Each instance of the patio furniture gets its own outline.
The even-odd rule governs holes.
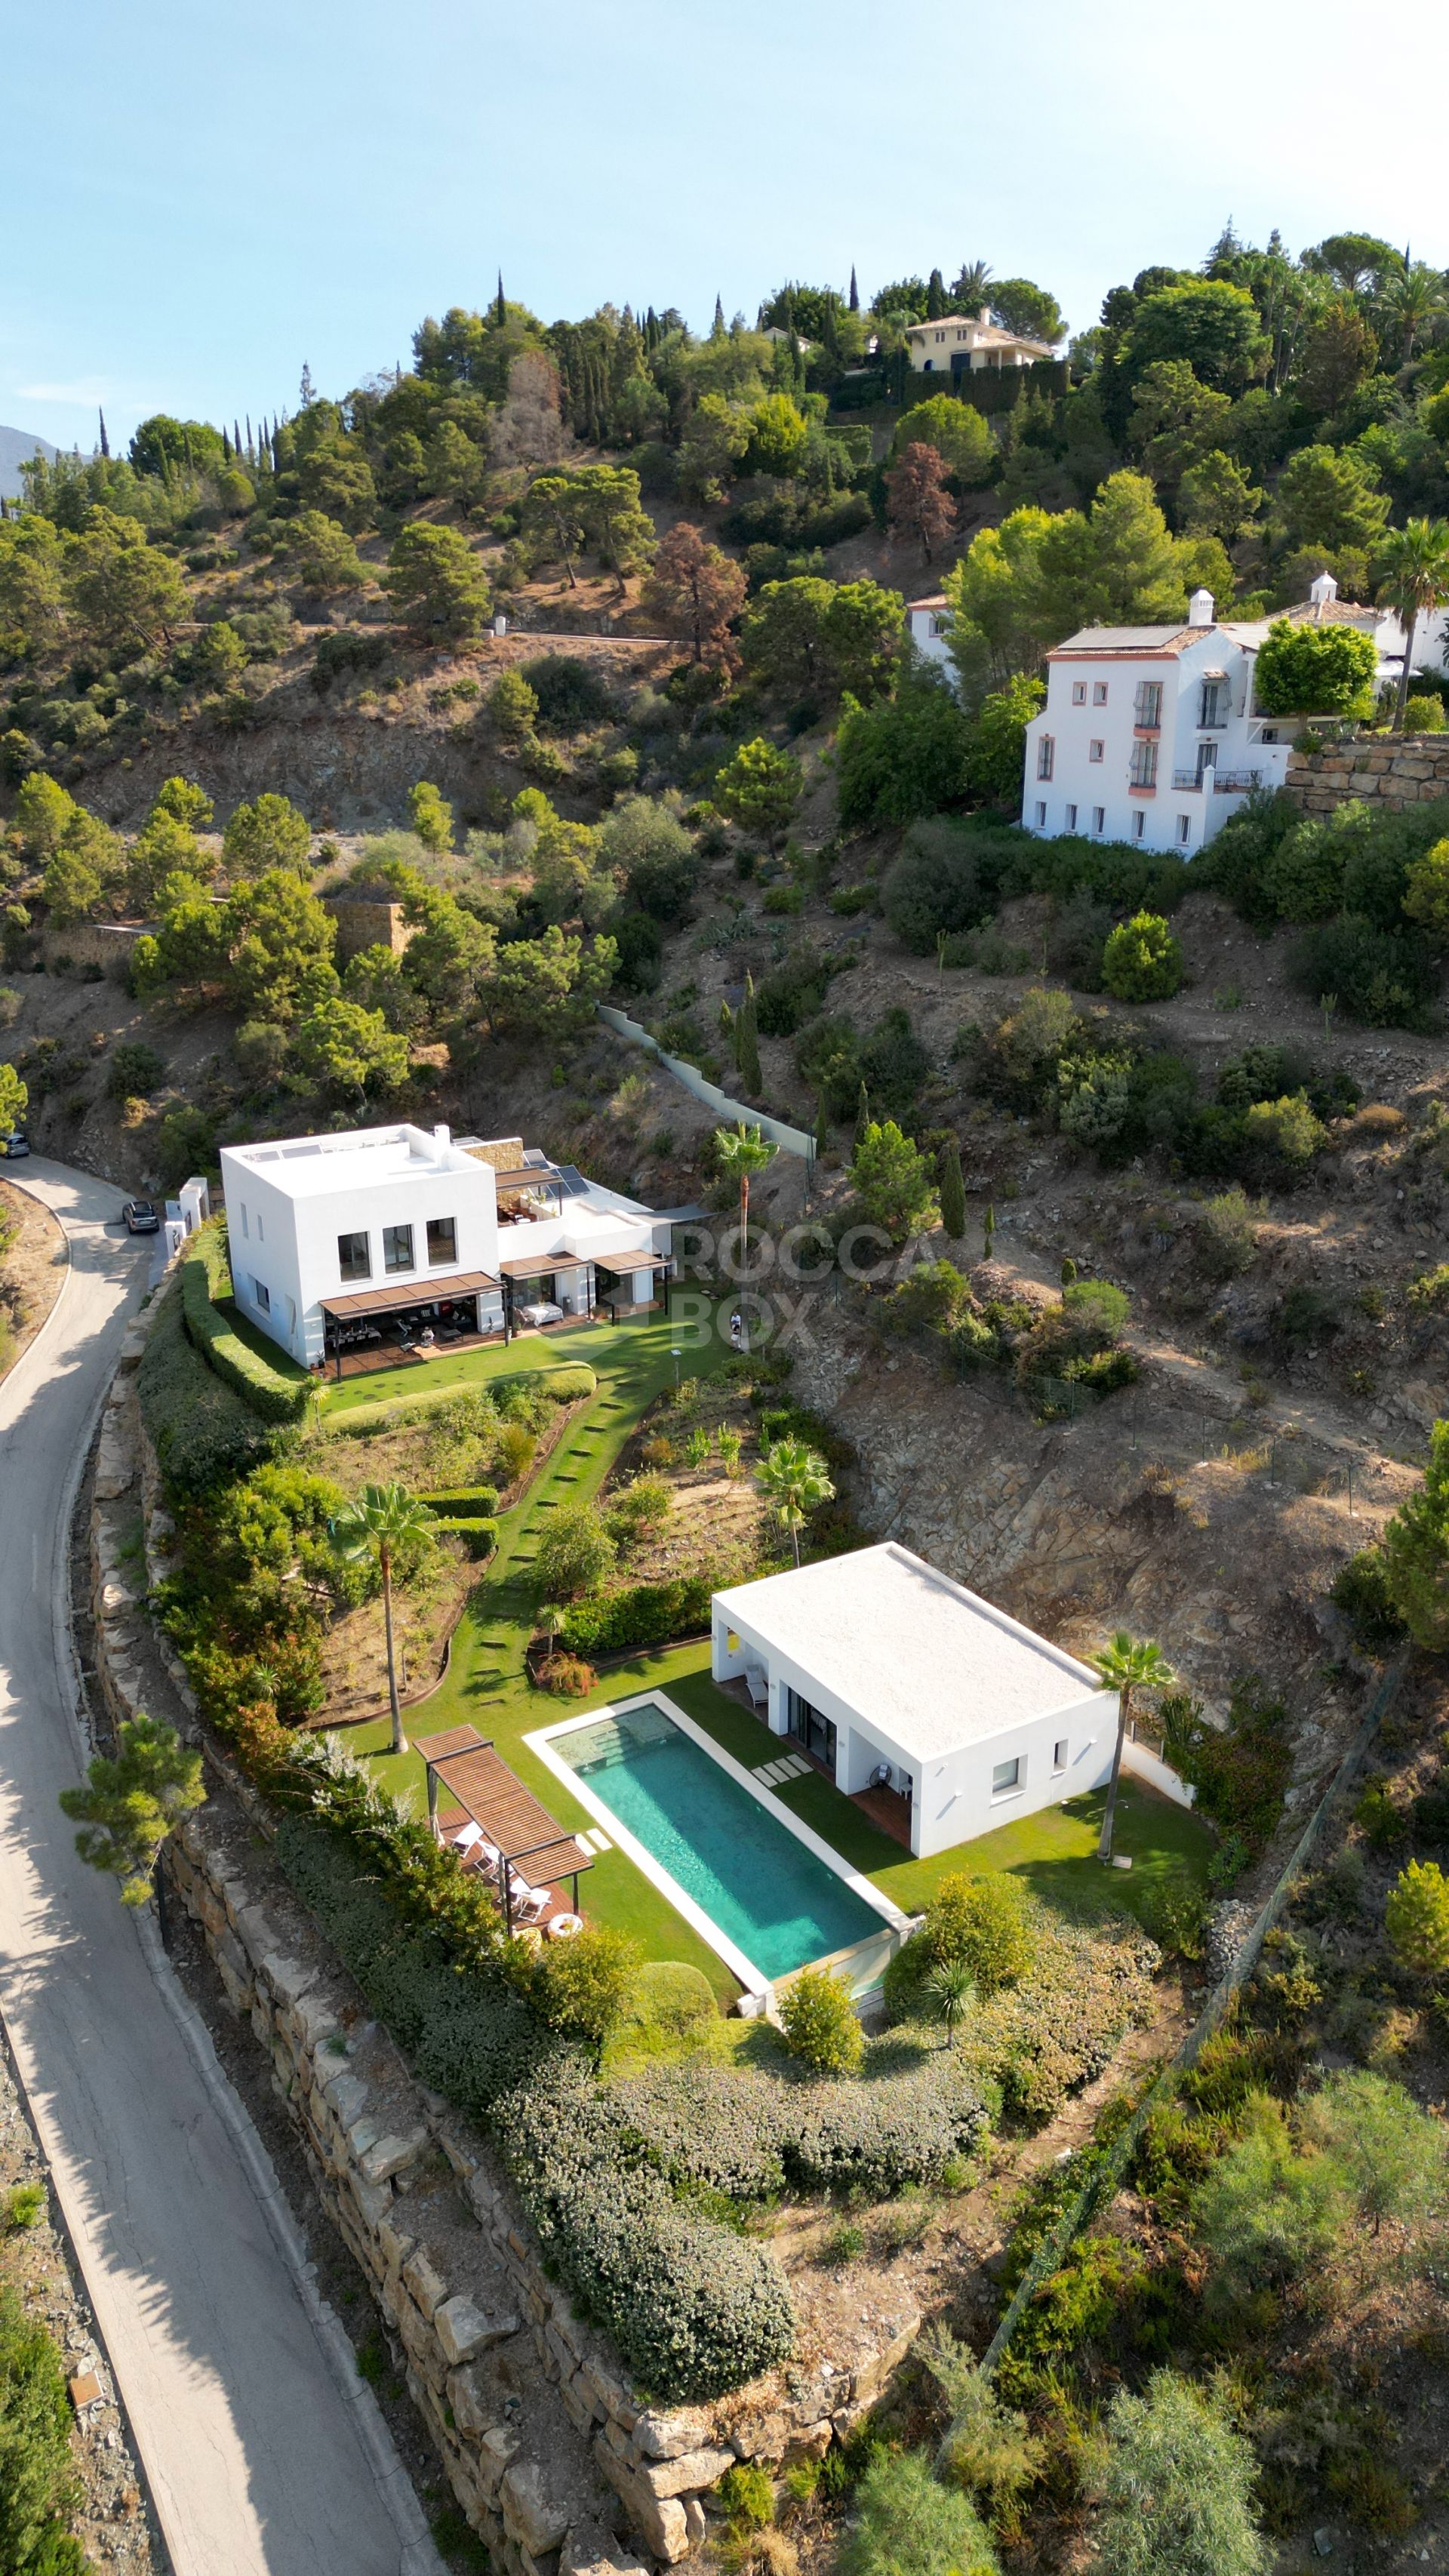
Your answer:
[[[495,1885],[507,1931],[548,1912],[569,1885],[572,1891],[571,1913],[579,1914],[579,1879],[595,1863],[591,1850],[572,1832],[566,1832],[501,1758],[495,1746],[466,1723],[419,1742],[426,1768],[429,1823],[437,1839],[447,1844],[471,1822],[480,1828],[480,1839],[459,1855],[460,1866],[477,1868]]]
[[[892,1773],[890,1764],[882,1761],[873,1770],[870,1777],[870,1786],[877,1788],[889,1788],[892,1782]]]
[[[764,1669],[746,1664],[743,1677],[753,1707],[758,1708],[768,1704],[768,1681]]]
[[[574,1937],[584,1929],[583,1920],[578,1914],[564,1913],[553,1917],[547,1928],[549,1937],[556,1940]]]
[[[549,1889],[535,1887],[515,1873],[510,1872],[508,1884],[512,1910],[515,1916],[521,1916],[525,1922],[535,1922],[549,1907],[551,1901]]]
[[[485,1840],[482,1829],[475,1821],[470,1820],[461,1831],[451,1837],[452,1847],[458,1852],[465,1855],[471,1852]]]

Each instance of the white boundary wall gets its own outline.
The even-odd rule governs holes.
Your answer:
[[[729,1097],[701,1074],[698,1068],[665,1052],[646,1030],[614,1007],[596,1004],[598,1015],[618,1036],[649,1051],[695,1098],[727,1119],[756,1126],[782,1150],[795,1155],[812,1167],[815,1159],[814,1136]]]

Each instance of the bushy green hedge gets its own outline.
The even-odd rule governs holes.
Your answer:
[[[223,1218],[211,1219],[187,1240],[178,1263],[186,1331],[212,1370],[241,1395],[254,1414],[267,1423],[291,1423],[303,1418],[313,1389],[309,1375],[279,1354],[276,1362],[251,1347],[239,1333],[234,1315],[219,1301],[230,1296],[231,1286]]]
[[[455,1514],[447,1517],[443,1524],[445,1534],[458,1536],[465,1541],[473,1558],[483,1562],[496,1551],[498,1533],[497,1522],[491,1515],[481,1514],[473,1515]]]
[[[82,2576],[90,2564],[80,2543],[65,2531],[63,2520],[80,2500],[70,2449],[71,2416],[62,2354],[43,2324],[27,2312],[15,2287],[0,2284],[0,2570],[34,2571],[34,2576]]]
[[[411,1930],[378,1889],[359,1878],[357,1856],[344,1841],[308,1820],[289,1815],[279,1827],[276,1855],[299,1896],[323,1926],[376,2011],[427,2081],[491,2128],[547,2256],[584,2308],[606,2330],[637,2377],[662,2401],[699,2399],[738,2385],[787,2357],[796,2332],[788,2289],[773,2255],[678,2200],[623,2104],[598,2086],[586,2053],[549,2032],[502,1972],[477,1965],[461,1978],[431,1931]]]
[[[466,1519],[477,1515],[490,1516],[496,1513],[499,1499],[496,1487],[485,1483],[476,1486],[437,1490],[421,1493],[418,1498],[437,1518],[451,1520]]]
[[[988,2121],[987,2090],[953,2052],[930,2046],[910,2071],[834,2081],[787,2077],[721,2066],[666,2067],[615,2085],[612,2097],[676,2179],[742,2198],[764,2198],[788,2188],[817,2192],[860,2186],[877,2197],[940,2179],[948,2163],[977,2144]]]
[[[568,1402],[592,1396],[597,1391],[598,1381],[595,1371],[584,1362],[570,1362],[545,1371],[538,1382],[540,1391],[559,1402]]]
[[[186,1491],[194,1494],[248,1473],[270,1455],[275,1437],[241,1397],[206,1364],[184,1329],[181,1283],[175,1281],[167,1289],[138,1371],[138,1392],[143,1418],[167,1478]]]
[[[714,1579],[707,1573],[589,1595],[571,1605],[559,1638],[568,1652],[588,1656],[606,1655],[663,1644],[708,1628]]]

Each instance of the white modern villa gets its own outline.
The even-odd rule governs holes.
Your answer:
[[[1303,719],[1266,717],[1254,707],[1255,660],[1274,620],[1217,621],[1212,593],[1202,588],[1192,595],[1185,624],[1080,630],[1048,655],[1047,704],[1027,728],[1021,817],[1026,830],[1048,837],[1070,834],[1141,842],[1153,850],[1193,852],[1210,842],[1251,790],[1284,784],[1291,745]],[[1312,582],[1309,600],[1283,613],[1291,623],[1350,623],[1369,635],[1377,648],[1379,682],[1398,682],[1407,639],[1393,612],[1339,601],[1334,577],[1325,571]],[[911,614],[913,640],[927,653],[945,660],[947,602],[915,602]],[[1413,669],[1438,668],[1444,647],[1444,618],[1439,613],[1420,621],[1413,640]],[[916,621],[927,624],[935,610],[935,633],[917,636]]]
[[[1117,1718],[1116,1694],[1103,1690],[1094,1672],[896,1543],[889,1542],[719,1592],[712,1603],[712,1674],[718,1683],[741,1682],[783,1751],[800,1750],[849,1796],[877,1790],[897,1799],[914,1855],[932,1856],[1021,1816],[1101,1786],[1110,1773]]]
[[[647,1306],[663,1293],[671,1264],[670,1222],[511,1137],[489,1141],[402,1124],[223,1148],[220,1159],[235,1296],[248,1319],[309,1368],[365,1361],[369,1347],[389,1343],[421,1349]]]
[[[974,316],[954,313],[911,326],[904,334],[913,371],[952,375],[994,368],[1027,366],[1053,357],[1053,346],[1012,332],[993,322],[989,307],[983,306]]]

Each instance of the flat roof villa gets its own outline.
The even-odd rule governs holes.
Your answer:
[[[402,1352],[646,1307],[662,1294],[671,1266],[670,1222],[511,1137],[491,1141],[399,1124],[228,1147],[220,1155],[235,1295],[247,1319],[308,1367],[362,1367]]]
[[[718,1683],[741,1680],[772,1733],[810,1758],[849,1796],[874,1791],[899,1802],[912,1853],[933,1856],[1021,1815],[1101,1786],[1110,1773],[1116,1721],[1116,1695],[1103,1689],[1093,1671],[893,1541],[719,1592],[712,1604],[712,1674]]]

